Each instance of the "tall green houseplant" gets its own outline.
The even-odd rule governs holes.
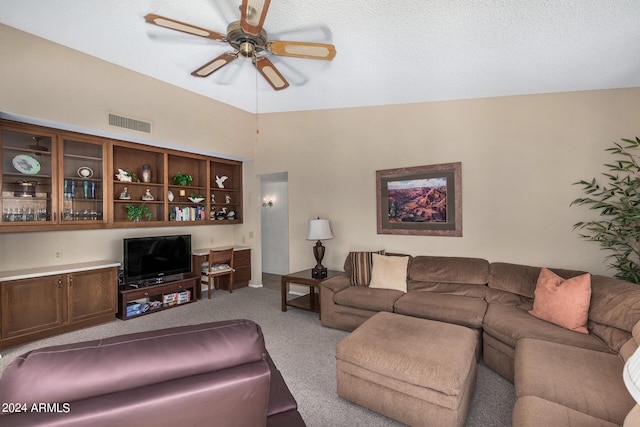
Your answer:
[[[617,271],[615,277],[635,283],[640,283],[640,166],[638,162],[640,151],[640,139],[636,137],[635,140],[625,139],[606,150],[616,157],[615,162],[603,165],[608,168],[608,173],[603,173],[604,179],[602,184],[594,178],[590,181],[581,180],[574,184],[582,186],[585,197],[575,199],[570,205],[585,205],[594,210],[599,211],[601,219],[593,221],[582,221],[574,224],[574,230],[580,230],[580,236],[590,241],[598,242],[601,248],[610,252],[605,259],[610,259],[610,266]]]

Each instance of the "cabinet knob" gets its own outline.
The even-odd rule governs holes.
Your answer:
[[[149,293],[147,292],[144,293],[145,296],[149,296]]]
[[[58,288],[61,288],[62,282],[62,280],[60,279],[58,279]]]

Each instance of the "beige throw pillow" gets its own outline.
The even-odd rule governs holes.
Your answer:
[[[369,287],[374,288],[398,290],[407,293],[407,266],[409,257],[391,256],[372,254],[372,260],[373,262]]]

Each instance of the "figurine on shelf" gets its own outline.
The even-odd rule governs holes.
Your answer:
[[[211,204],[214,205],[215,205],[216,201],[215,203],[215,194],[213,193],[211,193]]]
[[[147,188],[145,193],[142,197],[142,200],[149,201],[150,201],[154,200],[154,196],[151,193],[150,189],[148,188]]]
[[[218,188],[224,188],[224,187],[223,183],[229,178],[226,176],[219,177],[217,174],[215,179],[216,183],[218,186]]]
[[[222,208],[221,210],[217,212],[216,217],[217,220],[224,220],[226,216],[227,209],[226,208]]]
[[[209,215],[209,219],[211,220],[215,220],[216,218],[216,214],[215,209],[212,208]]]
[[[235,218],[235,212],[233,209],[226,214],[226,219],[229,220],[234,220]]]
[[[231,202],[231,196],[228,194],[226,194],[225,197],[225,202],[226,204],[230,204]]]
[[[132,177],[130,173],[123,169],[118,169],[118,173],[114,176],[121,182],[132,182]]]
[[[120,194],[119,199],[122,200],[130,200],[131,198],[130,194],[128,192],[128,188],[125,186]]]

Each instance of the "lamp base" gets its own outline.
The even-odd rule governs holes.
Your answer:
[[[327,275],[327,268],[325,267],[320,267],[316,266],[316,267],[312,269],[312,278],[317,279],[326,279]]]

